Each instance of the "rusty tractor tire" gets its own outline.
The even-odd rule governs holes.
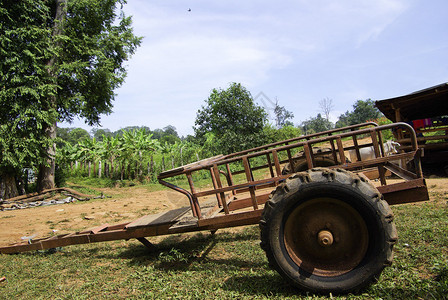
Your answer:
[[[304,151],[300,151],[293,156],[294,160],[292,165],[289,163],[286,164],[282,171],[283,175],[309,170],[307,161],[305,157]],[[338,164],[338,162],[334,160],[333,156],[330,154],[325,154],[323,155],[319,155],[314,158],[314,167],[328,167],[333,166]],[[321,147],[313,147],[313,153],[320,153],[324,152],[331,151],[331,148]],[[349,161],[349,160],[346,156],[346,160]]]
[[[274,190],[265,206],[260,222],[261,236],[261,246],[266,253],[270,267],[278,271],[286,280],[299,289],[317,293],[339,293],[356,292],[376,281],[384,268],[392,263],[393,254],[392,249],[397,240],[397,233],[393,220],[394,216],[386,201],[378,191],[368,180],[353,173],[340,169],[313,168],[313,169],[293,175]]]

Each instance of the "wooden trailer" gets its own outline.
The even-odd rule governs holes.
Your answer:
[[[397,234],[393,221],[393,214],[388,205],[428,200],[428,193],[420,166],[420,152],[415,134],[411,126],[405,123],[400,123],[378,126],[374,123],[365,123],[316,134],[304,136],[228,155],[221,155],[163,172],[158,177],[159,183],[176,191],[186,199],[187,206],[159,214],[147,215],[135,221],[116,225],[107,224],[79,232],[54,236],[0,247],[0,253],[14,253],[72,245],[135,238],[150,248],[155,248],[146,237],[198,231],[215,231],[221,228],[255,224],[259,224],[261,232],[261,246],[265,251],[270,264],[289,282],[300,289],[320,293],[348,292],[358,290],[374,282],[384,268],[392,262],[392,249],[397,239]],[[409,133],[410,146],[399,153],[388,153],[384,148],[383,132],[401,130]],[[400,167],[400,160],[413,160],[416,167],[414,173]],[[374,152],[374,158],[367,160],[360,159],[364,148]],[[183,188],[174,184],[181,178],[186,178],[189,188]],[[350,150],[357,156],[352,162],[347,157]],[[396,174],[394,179],[387,178],[388,174]],[[378,179],[375,186],[370,179]],[[306,171],[298,170],[305,164]],[[205,178],[209,179],[208,184],[203,184]]]

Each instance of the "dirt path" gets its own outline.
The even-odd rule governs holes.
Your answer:
[[[9,211],[0,211],[0,246],[21,241],[21,237],[44,237],[54,234],[59,234],[78,231],[104,224],[118,224],[134,220],[143,215],[164,211],[188,205],[187,198],[176,192],[167,190],[152,192],[144,187],[128,187],[130,188],[98,189],[111,198],[92,200],[85,202],[81,202]],[[427,179],[427,184],[430,191],[431,200],[446,202],[448,198],[448,177],[438,179]]]
[[[0,211],[0,245],[5,245],[16,242],[21,241],[21,237],[26,237],[35,236],[36,238],[48,236],[54,234],[59,234],[78,231],[107,223],[112,224],[122,223],[134,220],[143,215],[154,213],[188,205],[188,201],[186,197],[176,192],[167,190],[152,192],[143,187],[131,187],[133,188],[100,189],[108,198],[65,204],[31,208],[19,210],[4,211]]]

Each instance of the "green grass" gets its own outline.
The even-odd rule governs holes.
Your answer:
[[[173,235],[160,238],[157,252],[149,253],[145,247],[136,241],[121,241],[65,247],[52,254],[48,252],[33,252],[14,255],[0,255],[0,277],[5,276],[7,281],[0,283],[0,299],[188,299],[392,299],[448,299],[448,205],[446,195],[440,194],[435,202],[403,205],[393,207],[400,239],[395,248],[394,265],[385,269],[378,283],[356,295],[324,296],[302,293],[287,285],[277,273],[269,269],[264,253],[259,246],[259,231],[257,226],[250,226],[236,232],[219,231],[213,236],[207,232],[187,235]]]

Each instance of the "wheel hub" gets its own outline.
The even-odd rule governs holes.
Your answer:
[[[333,236],[331,232],[327,230],[321,230],[318,234],[318,238],[317,236],[318,242],[319,244],[324,247],[328,247],[332,245],[333,243]]]
[[[294,208],[284,224],[284,239],[286,251],[297,266],[310,273],[321,276],[336,276],[344,274],[356,267],[363,259],[367,251],[369,239],[366,223],[355,209],[343,201],[335,198],[317,198],[307,201]]]

